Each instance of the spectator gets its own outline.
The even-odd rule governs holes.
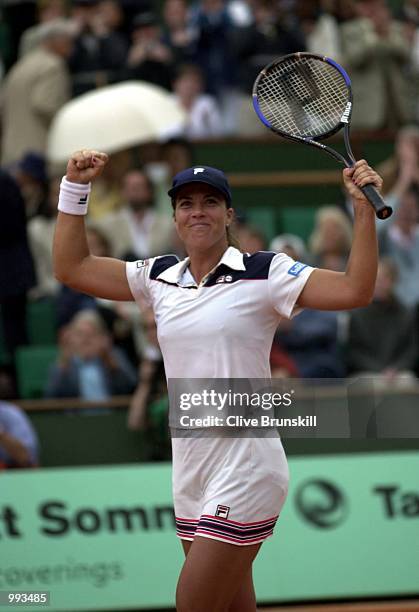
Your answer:
[[[307,257],[305,245],[303,241],[299,236],[292,234],[281,234],[272,239],[269,249],[278,253],[284,253],[296,260],[302,262],[306,261]]]
[[[89,220],[98,221],[110,213],[119,210],[121,203],[121,184],[122,178],[125,174],[132,166],[132,161],[131,150],[125,149],[111,155],[105,170],[97,182],[92,187],[89,203]]]
[[[163,32],[162,41],[171,51],[175,66],[194,62],[196,55],[196,31],[191,26],[188,17],[188,8],[186,0],[165,0],[163,7]]]
[[[408,125],[398,131],[395,146],[395,154],[383,162],[380,166],[380,173],[383,177],[385,188],[385,193],[390,205],[397,208],[398,206],[400,197],[410,188],[413,183],[419,186],[419,127],[412,125]]]
[[[290,20],[285,16],[281,15],[276,3],[269,0],[256,0],[253,4],[254,22],[249,26],[237,29],[233,35],[234,47],[239,63],[239,87],[246,95],[250,95],[255,78],[265,65],[279,56],[294,52],[305,50],[305,42],[303,34],[296,22]]]
[[[379,165],[378,169],[384,181],[383,193],[386,201],[393,209],[394,213],[397,211],[400,201],[412,185],[419,185],[419,128],[411,124],[400,129],[397,134],[395,145],[394,154]],[[349,199],[345,195],[342,204],[342,208],[347,216],[352,220],[353,218],[353,208]],[[384,226],[378,219],[377,228],[379,232],[389,227],[395,218],[395,214]]]
[[[36,215],[45,204],[47,197],[47,184],[48,180],[46,168],[46,162],[44,156],[38,153],[32,152],[27,152],[17,164],[10,169],[15,179],[25,202],[26,217],[30,219]]]
[[[305,38],[307,51],[311,53],[323,55],[330,57],[339,62],[341,59],[341,54],[340,33],[337,21],[333,15],[323,9],[322,5],[326,4],[321,0],[298,0],[297,5],[297,13]]]
[[[169,140],[162,145],[160,151],[160,159],[146,164],[145,169],[153,183],[156,196],[156,210],[172,218],[173,210],[170,199],[167,194],[172,182],[173,177],[180,171],[193,165],[193,150],[190,142],[182,137],[177,137]]]
[[[95,298],[86,294],[76,291],[65,285],[60,285],[56,297],[57,328],[61,329],[70,323],[77,313],[84,310],[94,310],[98,312],[106,325],[115,345],[122,349],[132,363],[137,364],[138,356],[141,352],[143,344],[143,337],[139,326],[141,317],[137,307],[136,309],[133,302],[117,302]],[[88,246],[92,255],[99,257],[108,257],[112,256],[111,246],[105,234],[96,226],[89,224],[86,231]]]
[[[409,97],[407,89],[408,85],[406,76],[407,64],[410,53],[410,45],[401,23],[392,19],[390,11],[383,0],[357,0],[355,5],[357,17],[343,24],[341,29],[343,60],[345,66],[350,72],[355,102],[351,126],[361,129],[395,128],[409,120]]]
[[[86,310],[78,313],[71,322],[61,333],[61,352],[58,362],[52,367],[50,371],[45,393],[47,397],[77,397],[88,400],[105,401],[113,395],[120,395],[132,393],[136,384],[136,376],[135,371],[123,353],[112,345],[111,339],[101,318],[95,311]]]
[[[77,25],[79,33],[75,41],[74,49],[69,61],[70,68],[73,79],[72,94],[76,96],[98,87],[121,80],[127,52],[128,46],[124,36],[116,30],[118,26],[118,21],[110,11],[106,10],[98,0],[75,0],[73,4],[72,17]],[[118,10],[117,4],[114,10]]]
[[[257,118],[254,111],[250,96],[255,78],[265,65],[279,56],[306,49],[303,35],[299,27],[295,22],[280,14],[277,4],[268,0],[255,0],[253,4],[254,22],[247,26],[235,29],[231,36],[231,44],[237,64],[237,83],[240,93],[237,103],[236,131],[241,135],[249,136],[261,134],[266,134],[266,129]]]
[[[29,419],[21,409],[14,405],[0,400],[0,469],[19,468],[28,468],[37,466],[39,464],[38,453],[38,441],[36,433]]]
[[[274,339],[274,343],[279,345],[295,363],[301,377],[306,378],[342,378],[346,373],[338,349],[338,318],[337,313],[333,312],[306,309],[293,319],[288,321],[282,321]]]
[[[116,33],[117,32],[122,34],[126,50],[128,45],[128,40],[123,33],[124,31],[124,13],[120,3],[116,0],[99,0],[97,11],[98,19],[99,23],[103,24],[108,31]]]
[[[304,378],[334,378],[344,376],[345,370],[339,348],[340,335],[342,324],[338,313],[322,311],[306,310],[290,321],[283,320],[274,341],[271,359],[275,364],[275,354],[279,349],[295,366],[296,372],[290,371],[290,376],[300,376]],[[277,252],[282,252],[300,262],[305,262],[307,258],[304,242],[297,236],[290,234],[283,234],[274,238],[271,243],[270,248]]]
[[[85,310],[95,310],[99,308],[99,301],[95,298],[86,294],[77,291],[65,285],[60,285],[58,290],[56,303],[57,305],[57,317],[58,329],[68,325],[78,312]],[[88,226],[86,232],[89,249],[92,254],[97,257],[108,257],[112,255],[110,244],[105,235],[95,227]]]
[[[157,16],[151,12],[137,14],[133,21],[132,36],[132,44],[129,50],[126,65],[126,78],[146,81],[170,90],[173,76],[173,56],[170,49],[161,39],[161,30],[158,24]]]
[[[165,215],[158,213],[154,210],[154,199],[153,186],[147,174],[140,170],[131,170],[124,175],[122,182],[122,196],[124,204],[118,212],[111,213],[97,222],[97,226],[106,234],[111,244],[114,256],[130,260],[142,259],[154,256],[162,252],[169,252],[173,233],[172,221]]]
[[[310,252],[314,258],[314,263],[316,266],[338,271],[344,271],[351,244],[352,236],[352,229],[350,221],[344,213],[338,207],[332,206],[324,206],[317,211],[316,216],[315,227],[309,239]]]
[[[128,413],[128,428],[134,430],[140,430],[147,428],[147,408],[151,401],[158,399],[167,392],[163,360],[159,347],[157,336],[157,330],[152,309],[148,307],[143,310],[143,326],[145,331],[146,343],[139,369],[138,384],[132,397]]]
[[[394,214],[390,223],[381,227],[379,233],[380,252],[394,260],[398,270],[398,278],[395,282],[395,292],[401,303],[407,306],[415,306],[419,304],[419,201],[419,188],[415,185],[405,192],[400,199],[399,207]]]
[[[48,129],[55,114],[69,97],[70,89],[69,77],[65,60],[70,54],[73,42],[73,25],[66,21],[61,20],[48,23],[43,30],[41,42],[37,48],[23,57],[15,64],[6,77],[3,90],[3,122],[2,145],[2,164],[9,164],[19,161],[28,150],[43,154],[45,152]]]
[[[10,175],[0,168],[0,187],[1,199],[4,212],[0,226],[0,288],[1,320],[5,344],[12,359],[17,346],[27,344],[26,319],[27,292],[35,285],[35,277],[33,263],[27,240],[25,206],[21,194],[17,185]]]
[[[52,246],[57,212],[57,205],[61,178],[54,178],[50,180],[48,194],[46,201],[46,205],[43,211],[31,219],[28,224],[28,233],[31,251],[34,259],[37,281],[36,286],[31,290],[30,297],[36,299],[53,296],[57,293],[59,286],[59,282],[54,278],[52,259]]]
[[[66,17],[66,5],[64,0],[38,0],[37,5],[38,17],[38,23],[37,23],[24,31],[20,39],[19,46],[19,57],[21,57],[27,53],[34,50],[42,39],[42,32],[46,24],[57,19],[64,18]]]
[[[419,5],[417,0],[403,0],[398,8],[397,16],[400,20],[412,23],[417,27],[419,27]]]
[[[233,28],[233,23],[226,4],[223,0],[201,0],[193,5],[191,11],[191,25],[195,29],[197,38],[196,43],[196,56],[195,60],[202,70],[209,93],[219,98],[228,93],[234,82],[235,73],[234,60],[230,38]]]
[[[191,64],[181,66],[174,81],[173,86],[174,93],[176,98],[187,114],[187,119],[184,131],[184,136],[190,139],[209,138],[222,135],[222,118],[214,97],[204,93],[205,89],[202,71],[196,66]]]
[[[235,235],[240,245],[240,250],[244,253],[253,254],[257,252],[266,250],[267,244],[266,238],[262,231],[246,223],[242,223],[235,226]]]
[[[272,378],[288,378],[292,377],[296,378],[300,376],[296,363],[278,342],[274,342],[271,349],[270,358],[270,365]]]
[[[162,162],[167,165],[170,182],[177,173],[193,164],[193,148],[188,140],[180,138],[173,138],[163,144],[161,151]]]
[[[414,378],[413,370],[417,357],[416,326],[414,312],[402,304],[396,296],[394,291],[397,278],[397,267],[390,258],[382,258],[379,265],[373,303],[365,308],[353,311],[350,316],[348,344],[348,365],[354,376],[361,375],[375,377],[382,381],[394,385],[401,385],[410,383]]]

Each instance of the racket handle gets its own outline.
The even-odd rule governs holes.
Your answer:
[[[391,216],[393,212],[392,208],[386,204],[382,197],[378,192],[373,184],[368,184],[363,187],[360,187],[361,190],[375,210],[376,216],[380,219],[385,219]]]

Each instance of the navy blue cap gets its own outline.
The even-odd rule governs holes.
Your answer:
[[[212,167],[204,166],[196,166],[184,170],[180,172],[174,177],[172,187],[168,192],[168,195],[173,199],[175,198],[178,191],[182,186],[195,182],[200,183],[204,183],[210,185],[221,192],[226,198],[228,205],[230,205],[232,199],[231,190],[226,175],[220,170]]]

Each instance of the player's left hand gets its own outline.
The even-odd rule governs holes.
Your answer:
[[[352,168],[347,168],[343,170],[343,179],[344,185],[350,196],[355,200],[364,203],[368,203],[367,199],[364,195],[360,188],[368,184],[373,184],[378,191],[382,189],[383,180],[379,174],[369,166],[365,159],[363,159],[356,162]]]

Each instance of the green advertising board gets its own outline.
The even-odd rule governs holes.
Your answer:
[[[173,606],[176,582],[182,561],[181,547],[175,535],[171,497],[171,469],[169,464],[14,471],[0,475],[0,591],[50,591],[50,610],[154,609]],[[255,582],[260,603],[313,599],[409,595],[419,592],[419,452],[413,452],[290,458],[291,484],[289,497],[273,537],[264,544],[255,563]],[[11,610],[8,606],[0,605],[0,610]],[[20,605],[21,611],[34,608]]]

